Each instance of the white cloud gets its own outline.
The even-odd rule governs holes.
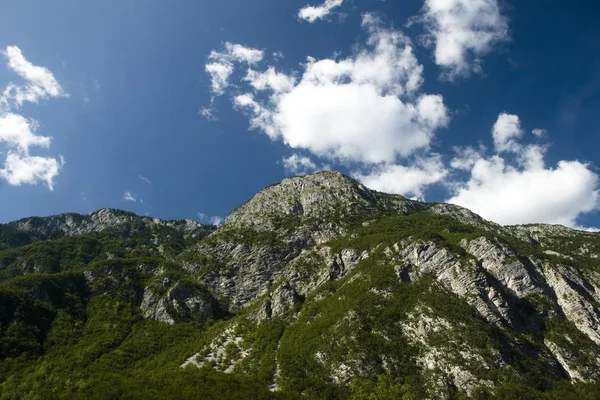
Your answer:
[[[273,123],[273,113],[271,109],[266,106],[263,106],[255,100],[252,94],[247,93],[234,97],[233,102],[236,108],[244,110],[248,112],[250,116],[250,125],[251,129],[260,129],[272,139],[274,140],[279,137],[276,126]]]
[[[480,159],[485,151],[484,147],[477,149],[471,146],[465,147],[457,147],[453,148],[454,152],[458,155],[451,160],[450,165],[453,169],[464,170],[470,170],[475,163]]]
[[[559,161],[554,168],[546,166],[544,159],[545,147],[537,145],[525,145],[517,143],[514,138],[520,135],[515,132],[522,130],[513,115],[506,124],[501,124],[499,138],[508,138],[508,141],[500,140],[501,145],[496,147],[498,152],[504,151],[505,145],[511,141],[510,150],[517,152],[516,165],[511,165],[503,158],[497,154],[486,158],[482,153],[471,152],[468,163],[457,163],[458,167],[470,167],[470,177],[467,182],[455,184],[456,193],[448,202],[464,206],[486,218],[501,224],[546,223],[554,223],[573,227],[577,227],[577,219],[580,215],[600,208],[599,176],[591,170],[590,165],[576,161]]]
[[[126,191],[124,194],[124,195],[123,199],[127,201],[135,202],[137,201],[135,197],[132,195],[130,191]]]
[[[218,117],[215,114],[215,110],[213,107],[212,102],[209,107],[203,107],[199,109],[199,114],[206,118],[209,121],[218,121]]]
[[[310,173],[315,171],[319,169],[318,167],[310,158],[296,154],[294,154],[286,158],[285,156],[282,160],[283,165],[285,170],[288,174],[292,174],[297,175]]]
[[[532,130],[532,134],[538,137],[540,137],[544,136],[547,132],[547,130],[545,129],[536,128]]]
[[[219,226],[223,223],[224,219],[222,217],[218,216],[210,216],[201,212],[198,212],[197,215],[201,223],[209,224],[217,226]]]
[[[147,184],[152,185],[152,181],[148,178],[142,175],[139,175],[139,179],[143,181],[143,182]]]
[[[417,105],[417,112],[419,121],[424,125],[430,127],[433,131],[439,127],[447,126],[450,120],[449,116],[443,101],[443,97],[440,95],[423,95],[418,98]]]
[[[382,192],[399,194],[420,199],[424,198],[424,190],[427,186],[441,181],[448,175],[448,171],[445,167],[439,155],[433,155],[432,157],[424,159],[418,159],[412,166],[405,166],[392,164],[379,166],[367,174],[359,173],[355,173],[354,177],[368,187]]]
[[[213,50],[208,57],[209,62],[205,66],[205,71],[211,76],[211,89],[212,95],[209,106],[200,108],[198,113],[210,121],[216,121],[218,119],[214,112],[214,101],[216,97],[223,95],[225,91],[230,85],[230,78],[234,72],[236,63],[245,63],[249,65],[255,65],[262,60],[264,56],[264,51],[228,42],[226,42],[222,51]]]
[[[229,85],[229,78],[234,70],[233,65],[227,61],[216,62],[210,63],[205,66],[206,72],[210,73],[211,79],[211,88],[212,92],[216,95],[221,95],[224,93],[224,89]]]
[[[418,20],[424,24],[426,32],[426,43],[435,47],[435,61],[444,71],[444,77],[451,80],[461,76],[467,76],[472,72],[480,71],[481,57],[488,53],[496,43],[508,40],[508,21],[501,13],[497,0],[426,0]]]
[[[598,209],[599,193],[597,189],[599,177],[590,170],[588,165],[575,161],[560,161],[556,168],[538,168],[521,170],[505,164],[505,160],[497,156],[487,159],[481,159],[474,165],[469,182],[460,189],[457,194],[447,201],[466,207],[486,218],[502,224],[545,223],[554,223],[570,226],[576,226],[576,219],[580,214]]]
[[[576,226],[575,229],[577,229],[589,232],[600,232],[600,229],[591,227]]]
[[[397,157],[408,157],[419,149],[427,148],[431,142],[435,130],[446,125],[449,120],[448,112],[441,96],[420,94],[423,68],[414,56],[410,39],[398,31],[384,28],[378,19],[367,13],[363,17],[363,27],[369,34],[367,42],[354,56],[342,60],[332,59],[317,60],[309,57],[299,82],[294,76],[279,73],[272,67],[261,73],[251,70],[245,78],[256,91],[269,93],[268,101],[249,92],[234,97],[234,105],[249,114],[251,128],[261,130],[274,140],[281,139],[291,148],[307,150],[318,156],[342,162],[383,163],[394,163]]]
[[[0,171],[0,178],[5,179],[9,184],[19,186],[24,183],[31,184],[45,182],[50,190],[53,190],[53,182],[60,169],[65,163],[64,157],[59,154],[59,158],[30,156],[30,147],[37,147],[49,148],[52,138],[35,134],[39,124],[34,119],[28,119],[21,115],[11,112],[12,107],[19,107],[26,101],[37,103],[41,99],[67,96],[50,71],[46,68],[34,65],[25,58],[19,48],[15,46],[8,46],[5,51],[0,51],[7,59],[8,67],[25,80],[25,84],[21,86],[10,83],[4,88],[0,97],[0,143],[4,143],[9,149],[3,167]]]
[[[264,56],[264,52],[261,50],[248,47],[238,44],[233,44],[229,42],[225,42],[225,51],[226,52],[216,58],[218,59],[223,57],[223,55],[228,59],[233,60],[239,62],[245,62],[251,65],[256,64],[262,60]]]
[[[520,124],[520,120],[518,116],[505,113],[501,113],[493,127],[492,132],[495,147],[498,152],[517,152],[520,148],[515,139],[520,138],[524,133]]]
[[[53,179],[57,176],[61,165],[56,159],[52,158],[30,156],[19,152],[9,152],[4,164],[4,168],[0,170],[0,177],[6,180],[10,185],[19,186],[24,183],[31,184],[35,184],[40,182],[46,182],[50,190],[53,191]]]
[[[209,56],[209,62],[205,67],[206,72],[211,76],[211,90],[215,96],[222,95],[224,91],[229,85],[229,79],[235,70],[234,63],[239,63],[244,62],[250,65],[254,65],[261,61],[264,56],[264,51],[244,46],[237,44],[233,44],[226,41],[224,51],[212,51]]]
[[[325,0],[324,4],[317,6],[307,6],[301,9],[298,14],[298,18],[312,23],[319,19],[323,19],[329,15],[333,9],[338,7],[342,5],[344,0]]]
[[[35,132],[38,127],[38,123],[33,120],[28,120],[20,115],[8,112],[10,113],[0,114],[0,142],[4,142],[10,146],[15,147],[21,152],[25,154],[29,154],[29,147],[34,146],[38,146],[48,148],[52,138],[36,135]]]
[[[265,72],[259,72],[248,68],[247,76],[243,79],[248,82],[249,82],[252,87],[257,90],[271,90],[276,93],[282,93],[291,91],[295,84],[295,78],[276,71],[274,67],[270,66]]]
[[[19,86],[11,83],[6,87],[3,97],[7,100],[14,101],[19,107],[26,101],[37,103],[41,99],[52,97],[68,96],[49,70],[44,67],[34,65],[25,58],[19,48],[15,46],[9,46],[1,52],[8,60],[8,67],[15,72],[27,82],[24,86]]]

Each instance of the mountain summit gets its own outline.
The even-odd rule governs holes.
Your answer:
[[[0,227],[0,398],[300,398],[329,399],[598,398],[600,389],[600,235],[551,225],[501,226],[484,220],[467,209],[447,204],[426,203],[374,191],[337,172],[327,171],[288,179],[268,187],[231,213],[218,229],[189,220],[165,221],[107,208],[87,215],[70,214],[20,220]]]

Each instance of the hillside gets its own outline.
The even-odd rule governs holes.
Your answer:
[[[288,179],[268,187],[231,213],[218,229],[189,220],[164,221],[108,208],[86,215],[71,214],[29,218],[0,226],[0,399],[160,399],[164,398],[325,399],[597,399],[600,395],[600,235],[553,225],[500,226],[458,206],[419,202],[370,190],[338,172],[327,171]]]

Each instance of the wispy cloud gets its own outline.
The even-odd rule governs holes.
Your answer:
[[[313,172],[319,169],[318,167],[310,158],[296,154],[290,155],[292,156],[282,158],[282,162],[286,173],[295,175],[300,174],[305,174]]]
[[[298,17],[300,19],[312,23],[316,21],[321,19],[325,19],[332,11],[334,9],[339,7],[343,4],[344,0],[325,0],[325,2],[318,6],[306,6],[299,10]]]
[[[212,94],[209,106],[200,108],[199,114],[203,116],[210,121],[214,121],[218,120],[214,112],[213,105],[216,97],[221,96],[230,85],[230,78],[235,69],[235,64],[244,63],[251,65],[255,65],[262,60],[265,53],[261,50],[237,44],[226,42],[223,49],[219,51],[213,50],[208,57],[208,61],[205,67],[205,71],[210,75],[211,81],[211,90]]]
[[[123,199],[126,201],[136,202],[137,201],[135,197],[132,195],[130,191],[125,191]]]
[[[547,134],[547,130],[545,129],[536,128],[532,130],[532,134],[536,136],[537,137],[541,137]]]
[[[234,63],[240,63],[244,62],[250,65],[254,65],[261,61],[265,53],[261,50],[243,46],[239,44],[234,44],[226,41],[223,51],[212,51],[208,57],[209,61],[205,67],[206,71],[211,77],[211,89],[214,95],[218,96],[223,94],[225,88],[229,87],[229,78],[234,70]]]
[[[41,99],[53,97],[69,96],[64,91],[53,75],[47,68],[34,65],[26,59],[18,46],[8,46],[5,50],[0,52],[8,59],[8,64],[9,68],[18,74],[26,83],[23,85],[16,85],[9,83],[4,95],[10,100],[14,101],[20,107],[25,101],[37,103]]]
[[[147,184],[152,185],[152,181],[148,178],[142,175],[139,175],[139,179],[143,182]]]
[[[201,223],[209,224],[217,226],[220,226],[223,222],[224,220],[225,219],[219,216],[210,216],[201,212],[197,213],[198,218]]]

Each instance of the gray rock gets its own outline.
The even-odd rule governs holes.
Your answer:
[[[213,303],[214,301],[206,291],[198,288],[179,283],[176,283],[171,286],[171,281],[165,278],[154,285],[145,288],[142,303],[140,307],[145,318],[150,318],[171,324],[180,321],[198,321],[202,322],[214,317]],[[170,286],[164,295],[157,294],[156,290],[160,287],[164,288]]]
[[[544,265],[544,274],[548,283],[554,292],[556,300],[563,312],[566,318],[574,324],[582,332],[588,336],[591,340],[600,346],[600,311],[597,305],[600,304],[600,297],[594,289],[594,286],[587,282],[579,272],[572,268],[560,266],[556,266]]]

